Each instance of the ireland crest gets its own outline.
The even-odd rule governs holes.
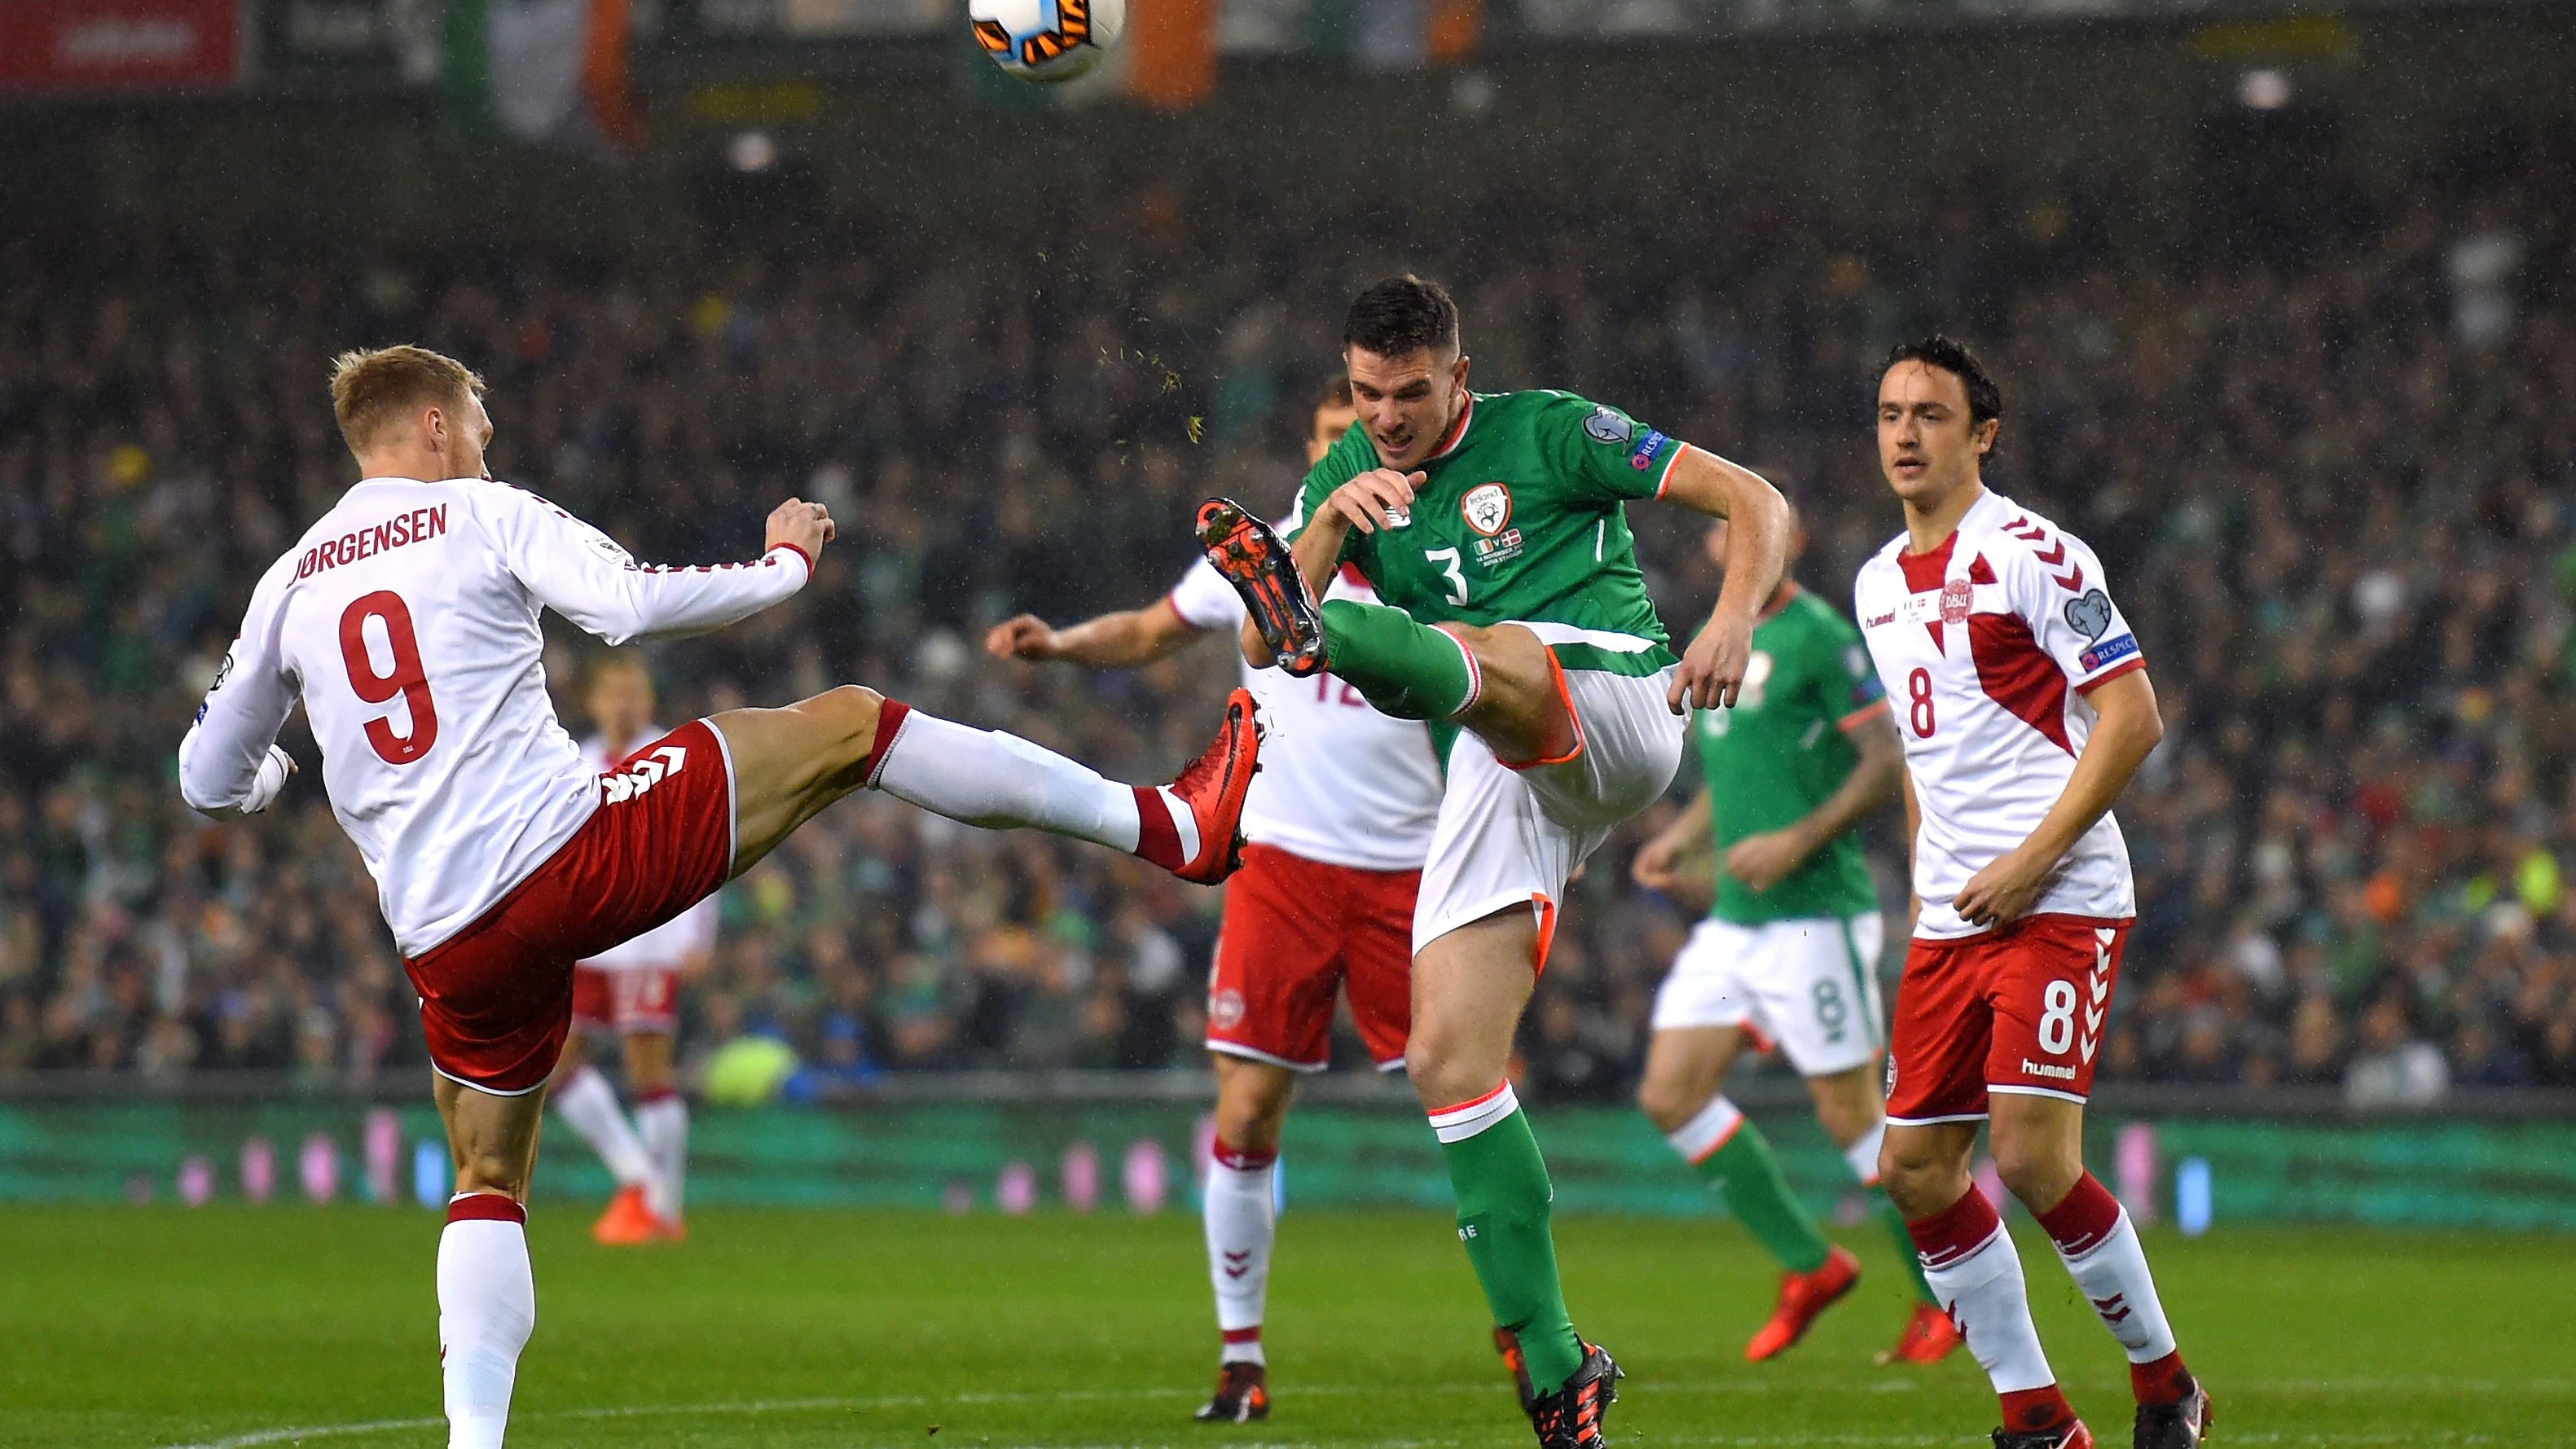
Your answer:
[[[1506,485],[1500,482],[1489,482],[1475,487],[1466,492],[1461,501],[1461,511],[1464,521],[1481,535],[1490,537],[1502,531],[1510,519],[1512,507],[1510,494]]]

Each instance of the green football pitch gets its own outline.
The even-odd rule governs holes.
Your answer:
[[[541,1203],[532,1229],[540,1319],[521,1369],[510,1443],[518,1449],[633,1444],[791,1449],[870,1445],[1516,1445],[1530,1442],[1487,1344],[1480,1300],[1447,1220],[1431,1213],[1292,1213],[1283,1218],[1268,1330],[1276,1409],[1267,1425],[1209,1428],[1187,1421],[1212,1376],[1213,1342],[1197,1223],[1185,1215],[1154,1218],[704,1210],[685,1246],[608,1250],[588,1241],[584,1210]],[[349,1449],[441,1445],[431,1268],[438,1221],[413,1209],[217,1208],[0,1209],[0,1444],[37,1446],[318,1445]],[[2151,1233],[2150,1250],[2190,1360],[2214,1390],[2218,1445],[2576,1444],[2576,1243],[2554,1237],[2224,1227],[2197,1241]],[[1992,1424],[1992,1401],[1964,1352],[1933,1368],[1875,1369],[1870,1354],[1894,1338],[1906,1305],[1891,1247],[1867,1232],[1844,1235],[1869,1265],[1862,1287],[1781,1362],[1748,1367],[1739,1346],[1767,1309],[1773,1280],[1746,1237],[1727,1223],[1573,1217],[1557,1225],[1576,1319],[1629,1369],[1611,1439],[1698,1445],[1967,1445]],[[2128,1399],[2121,1355],[2084,1309],[2042,1240],[2022,1239],[2043,1333],[2071,1395],[2110,1446],[2127,1443]]]

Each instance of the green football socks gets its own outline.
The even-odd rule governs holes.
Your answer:
[[[1766,1138],[1722,1095],[1713,1098],[1696,1116],[1666,1136],[1668,1141],[1705,1181],[1718,1188],[1733,1213],[1783,1267],[1798,1273],[1814,1272],[1827,1261],[1829,1247],[1813,1219],[1790,1191]]]
[[[1938,1299],[1928,1285],[1917,1247],[1902,1215],[1880,1190],[1873,1187],[1878,1196],[1875,1213],[1899,1251],[1900,1259],[1906,1266],[1921,1302],[1936,1307],[1940,1306]]]
[[[1463,645],[1450,634],[1417,622],[1398,608],[1333,599],[1321,605],[1326,668],[1358,690],[1374,708],[1390,717],[1423,720],[1444,720],[1471,704],[1476,692],[1476,671]]]
[[[1486,1295],[1496,1323],[1518,1337],[1533,1389],[1542,1396],[1556,1391],[1579,1369],[1584,1354],[1564,1301],[1550,1229],[1551,1186],[1539,1148],[1508,1084],[1484,1098],[1430,1115],[1453,1183],[1459,1234]]]

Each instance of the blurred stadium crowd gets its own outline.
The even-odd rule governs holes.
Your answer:
[[[614,265],[530,246],[446,259],[383,248],[320,259],[175,227],[71,253],[0,237],[0,1040],[0,1071],[278,1069],[332,1082],[422,1063],[405,977],[310,768],[268,817],[220,827],[186,813],[170,760],[256,576],[351,479],[322,391],[329,356],[344,346],[413,339],[469,359],[493,384],[496,471],[598,522],[649,559],[692,563],[747,555],[765,510],[791,492],[830,504],[843,533],[798,601],[728,633],[650,649],[670,721],[858,680],[958,718],[1019,731],[1130,779],[1160,778],[1201,739],[1233,670],[1222,644],[1104,677],[984,658],[982,627],[1024,607],[1057,621],[1149,601],[1189,562],[1188,511],[1209,490],[1286,503],[1303,412],[1331,366],[1342,301],[1382,263],[1442,276],[1460,292],[1479,385],[1570,387],[1772,473],[1803,507],[1813,541],[1799,576],[1846,609],[1852,568],[1897,528],[1865,431],[1873,359],[1896,338],[1937,324],[1981,346],[2007,389],[1996,484],[2089,538],[2145,645],[2170,734],[2119,810],[2139,868],[2142,913],[2104,1050],[2113,1079],[2338,1084],[2364,1100],[2424,1100],[2450,1084],[2576,1084],[2576,610],[2576,146],[2524,132],[2399,174],[2353,180],[2296,216],[2204,214],[2148,237],[2081,183],[1987,179],[1851,216],[1775,195],[1657,211],[1651,230],[1606,238],[1596,210],[1499,181],[1419,248],[1350,253],[1372,219],[1287,213],[1245,187],[1100,192],[1050,228],[1088,240],[1029,288],[1032,243],[1006,235],[873,235],[857,246],[775,236]],[[688,1052],[758,1032],[792,1042],[813,1086],[932,1068],[1192,1065],[1218,898],[1093,850],[965,830],[872,795],[845,803],[728,891],[720,956],[691,996]],[[1625,860],[1650,819],[1607,848],[1577,887],[1524,1044],[1527,1082],[1557,1097],[1616,1099],[1631,1082],[1652,989],[1695,907],[1631,888]],[[1716,587],[1688,519],[1634,509],[1654,588],[1680,634]],[[560,633],[550,662],[568,724],[594,644]],[[1893,819],[1873,845],[1886,898],[1904,908]]]

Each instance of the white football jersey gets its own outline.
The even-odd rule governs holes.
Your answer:
[[[540,611],[548,607],[607,642],[706,632],[790,597],[808,580],[810,561],[783,545],[753,563],[681,568],[642,566],[609,537],[533,494],[479,478],[428,482],[375,477],[356,484],[258,582],[239,635],[179,753],[181,795],[196,810],[236,810],[253,799],[253,781],[286,716],[300,698],[322,755],[322,779],[335,814],[376,880],[382,911],[404,956],[415,959],[477,919],[565,844],[601,803],[601,777],[556,719],[543,674]]]
[[[695,956],[711,952],[716,944],[721,911],[720,894],[711,894],[669,921],[578,964],[601,970],[677,970]],[[607,774],[626,762],[627,754],[611,753],[604,737],[595,735],[581,744],[584,761],[597,773]],[[667,731],[659,726],[647,726],[630,744],[630,750],[661,738]]]
[[[2109,596],[2097,557],[2079,539],[1991,491],[1970,508],[1950,540],[1932,553],[1911,555],[1901,534],[1862,566],[1855,583],[1855,611],[1898,723],[1920,817],[1914,852],[1914,888],[1921,905],[1915,936],[1937,940],[1980,933],[1956,912],[1953,899],[1975,873],[2028,838],[2063,793],[2096,715],[2083,696],[2109,679],[2144,666],[2136,639]],[[2136,915],[2133,881],[2124,838],[2108,811],[2069,852],[2032,911],[2118,920]]]
[[[1245,838],[1321,863],[1374,870],[1418,870],[1427,859],[1445,782],[1425,724],[1381,715],[1350,685],[1326,673],[1303,679],[1245,664],[1241,672],[1270,726],[1242,819]],[[1233,587],[1203,560],[1188,572],[1168,597],[1179,618],[1198,630],[1234,634],[1246,612]],[[1325,597],[1377,604],[1373,589],[1347,568],[1331,584]]]

